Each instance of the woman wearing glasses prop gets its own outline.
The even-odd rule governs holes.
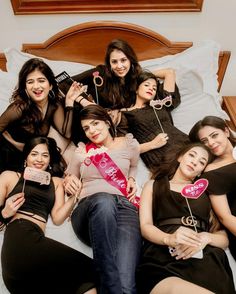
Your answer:
[[[175,83],[175,75],[173,71],[169,76],[165,76],[165,80],[163,84],[159,82],[154,74],[150,72],[144,71],[138,76],[138,84],[136,94],[136,100],[133,106],[122,110],[123,113],[128,121],[129,128],[129,132],[131,132],[141,145],[141,157],[147,167],[151,172],[159,165],[164,163],[163,155],[169,152],[173,152],[173,157],[178,149],[189,141],[188,136],[174,126],[171,115],[171,111],[180,104],[180,96],[175,94],[178,93],[177,87]]]

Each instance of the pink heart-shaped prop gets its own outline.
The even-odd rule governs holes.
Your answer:
[[[181,192],[181,195],[187,198],[194,199],[198,199],[203,193],[206,189],[208,185],[208,180],[206,179],[199,179],[193,184],[189,184],[184,187]]]

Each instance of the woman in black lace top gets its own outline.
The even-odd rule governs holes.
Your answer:
[[[0,117],[0,172],[7,170],[21,170],[23,161],[22,156],[23,144],[29,139],[37,135],[48,136],[50,126],[53,126],[62,136],[69,138],[71,134],[71,127],[73,112],[72,112],[74,101],[79,95],[83,89],[76,83],[71,86],[66,96],[65,101],[61,98],[58,87],[51,69],[43,60],[36,58],[32,58],[25,63],[19,73],[18,85],[11,99],[11,103]]]

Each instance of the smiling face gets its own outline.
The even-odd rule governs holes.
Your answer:
[[[199,139],[204,145],[208,146],[212,153],[216,156],[221,156],[225,154],[230,147],[231,145],[229,139],[229,130],[226,128],[224,131],[218,128],[217,128],[210,126],[204,126],[204,127],[200,129],[198,133]]]
[[[42,170],[46,170],[48,168],[50,161],[50,157],[48,148],[46,144],[38,144],[32,149],[27,157],[26,161],[26,165],[29,167],[31,167]]]
[[[206,166],[208,162],[209,155],[207,151],[203,148],[199,146],[194,146],[196,147],[193,147],[189,150],[183,155],[179,157],[178,161],[180,162],[179,166],[179,170],[183,176],[187,179],[192,180],[197,176],[202,173]]]
[[[145,102],[150,101],[155,97],[157,90],[157,81],[151,77],[140,84],[137,91],[137,99],[141,99],[145,101]]]
[[[112,138],[110,133],[109,130],[109,124],[106,122],[101,120],[91,119],[85,119],[81,121],[81,124],[86,136],[89,140],[97,145],[106,145],[106,142]]]
[[[43,73],[36,69],[27,75],[26,82],[26,91],[33,101],[38,104],[41,104],[47,101],[49,92],[52,88],[52,87],[49,83],[48,79],[46,77]]]
[[[127,57],[122,51],[115,49],[111,52],[110,57],[110,62],[111,70],[113,71],[115,75],[121,78],[125,77],[126,75],[129,71],[131,66],[131,62],[130,61]]]

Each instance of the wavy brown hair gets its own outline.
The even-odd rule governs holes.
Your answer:
[[[232,145],[235,146],[236,144],[236,140],[233,136],[229,128],[226,123],[222,118],[215,116],[207,116],[200,120],[192,127],[192,128],[189,133],[189,137],[192,142],[200,142],[199,136],[199,132],[203,127],[208,126],[213,127],[220,130],[225,131],[225,129],[229,129],[230,135],[229,139]]]
[[[10,100],[10,102],[14,103],[22,109],[24,115],[23,118],[26,122],[28,124],[38,125],[42,119],[42,114],[36,104],[28,95],[26,91],[26,84],[27,76],[31,73],[36,70],[40,71],[47,79],[50,85],[52,86],[51,95],[49,93],[48,99],[49,103],[57,107],[57,103],[62,102],[62,98],[60,94],[59,89],[52,70],[42,59],[38,58],[31,58],[23,64],[18,76],[18,84]]]
[[[113,106],[113,109],[117,108],[117,109],[125,107],[130,107],[135,102],[137,85],[137,78],[141,71],[141,67],[138,62],[137,56],[135,52],[131,46],[124,40],[118,39],[113,39],[108,45],[106,50],[105,59],[105,63],[107,70],[106,74],[105,87],[108,94],[108,98]],[[115,75],[111,69],[110,60],[110,55],[114,50],[118,50],[123,52],[129,60],[131,64],[129,71],[125,77],[124,81]]]

